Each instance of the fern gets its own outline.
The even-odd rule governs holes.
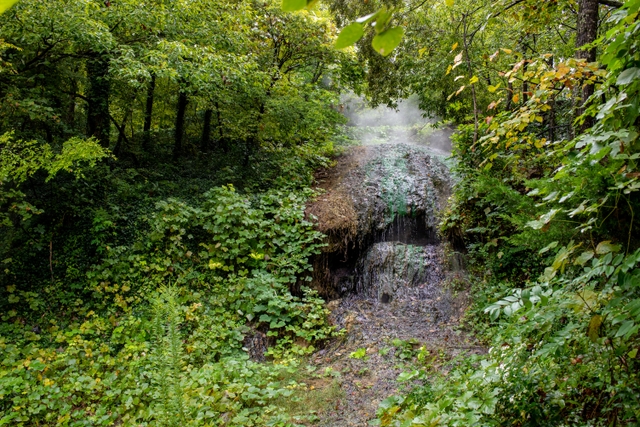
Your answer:
[[[181,383],[184,355],[179,328],[181,319],[179,305],[177,301],[177,290],[173,287],[162,287],[152,302],[154,318],[153,325],[153,341],[152,362],[159,395],[159,401],[157,411],[158,420],[162,426],[177,427],[184,424],[187,420]]]

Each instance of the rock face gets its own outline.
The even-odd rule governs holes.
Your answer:
[[[373,297],[384,303],[389,303],[400,292],[406,288],[419,286],[426,283],[438,283],[443,279],[440,264],[440,259],[437,246],[432,245],[424,246],[409,245],[396,242],[382,242],[374,244],[358,262],[356,270],[356,292]]]
[[[336,168],[319,173],[320,186],[327,192],[309,207],[308,214],[317,217],[319,230],[328,235],[328,244],[324,252],[314,261],[314,287],[329,299],[360,292],[375,297],[380,301],[390,301],[400,288],[439,282],[442,277],[439,245],[436,230],[438,220],[437,213],[443,208],[452,186],[446,166],[427,148],[408,144],[383,144],[383,145],[359,147],[350,154],[339,159]]]
[[[317,228],[328,236],[324,252],[315,258],[313,286],[329,300],[330,320],[345,335],[329,342],[309,359],[318,372],[334,372],[342,397],[319,413],[318,427],[358,427],[371,425],[380,402],[399,391],[398,375],[404,370],[423,369],[428,359],[433,369],[447,369],[444,362],[465,354],[485,351],[458,327],[468,302],[468,294],[455,283],[464,283],[461,260],[448,256],[446,272],[443,247],[436,233],[439,215],[450,193],[451,181],[440,151],[421,146],[415,140],[413,144],[398,143],[409,139],[395,138],[383,144],[354,147],[349,153],[339,158],[336,167],[319,172],[316,177],[324,193],[308,208],[307,215],[317,217]],[[365,357],[351,357],[356,351]],[[419,385],[403,383],[402,387]]]

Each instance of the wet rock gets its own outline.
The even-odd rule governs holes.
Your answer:
[[[360,260],[356,270],[357,283],[356,291],[367,294],[376,298],[382,302],[388,303],[400,288],[413,287],[426,283],[437,286],[442,278],[442,271],[438,246],[421,246],[411,245],[395,242],[382,242],[374,244]]]

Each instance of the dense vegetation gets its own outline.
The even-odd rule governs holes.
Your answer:
[[[312,422],[311,416],[293,417],[282,402],[305,388],[291,378],[302,358],[334,333],[322,300],[305,284],[310,274],[310,257],[321,249],[322,237],[304,215],[314,169],[327,164],[346,139],[339,95],[347,90],[365,94],[372,104],[393,104],[401,97],[416,93],[425,111],[459,126],[454,139],[456,189],[441,224],[442,234],[467,255],[474,302],[467,321],[491,349],[486,355],[453,362],[441,377],[426,367],[404,376],[423,379],[423,386],[384,401],[378,413],[381,426],[490,425],[639,425],[640,235],[635,225],[639,204],[640,1],[515,0],[419,2],[328,0],[320,4],[297,0],[277,1],[21,1],[0,16],[0,425],[289,425]],[[267,346],[268,361],[258,362]]]
[[[466,320],[488,344],[488,354],[453,362],[447,375],[434,380],[424,368],[410,374],[428,382],[407,395],[391,397],[379,408],[381,426],[486,425],[546,426],[569,425],[639,425],[638,359],[640,318],[640,248],[637,224],[639,135],[640,75],[640,2],[584,2],[455,2],[454,7],[434,6],[429,13],[417,13],[409,42],[421,55],[396,62],[395,78],[410,83],[428,109],[462,123],[454,140],[456,189],[441,223],[441,230],[455,246],[467,248],[474,304]],[[407,85],[386,85],[387,80],[375,79],[382,94]],[[426,73],[410,73],[418,67]],[[440,67],[427,65],[438,60]]]
[[[321,300],[303,286],[310,270],[309,257],[320,249],[319,235],[304,218],[312,170],[327,163],[341,137],[344,119],[337,110],[339,92],[348,87],[358,90],[359,67],[351,55],[331,48],[336,30],[325,10],[287,14],[274,2],[123,2],[81,1],[41,2],[24,0],[0,16],[1,63],[0,78],[0,260],[3,272],[0,279],[0,425],[263,425],[287,420],[272,402],[296,390],[285,365],[251,363],[247,351],[259,354],[268,343],[270,356],[280,361],[314,350],[312,344],[331,335]]]

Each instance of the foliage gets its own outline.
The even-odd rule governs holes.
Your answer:
[[[389,398],[379,408],[379,424],[391,426],[480,425],[637,425],[640,408],[637,403],[639,330],[638,250],[635,214],[638,208],[636,166],[638,131],[638,14],[640,2],[633,0],[608,16],[606,32],[598,43],[601,52],[599,65],[579,59],[556,60],[553,54],[530,59],[516,54],[502,75],[509,85],[521,84],[528,89],[520,94],[498,94],[506,84],[488,86],[488,116],[478,127],[462,126],[455,140],[458,185],[440,228],[459,246],[467,246],[474,277],[475,304],[469,315],[488,343],[489,353],[452,362],[449,373],[412,392],[428,391],[428,398],[419,402],[411,394]],[[592,96],[585,100],[580,97],[587,86],[596,86]],[[510,108],[499,107],[506,102],[512,103]]]
[[[207,192],[196,207],[173,199],[158,203],[157,212],[149,217],[146,231],[129,245],[113,245],[107,233],[94,241],[105,258],[87,273],[85,281],[93,294],[69,309],[74,313],[70,320],[56,316],[39,317],[44,303],[38,293],[22,291],[15,286],[7,286],[8,299],[3,308],[2,341],[2,421],[14,425],[65,422],[110,425],[114,422],[149,424],[160,422],[199,425],[216,423],[222,416],[229,425],[261,425],[269,419],[287,419],[271,402],[292,391],[276,379],[287,368],[250,362],[243,351],[245,337],[260,329],[279,342],[272,354],[281,358],[314,350],[311,344],[329,337],[334,329],[326,324],[326,309],[313,292],[306,290],[303,298],[293,296],[289,290],[309,271],[309,256],[319,250],[318,235],[304,219],[304,202],[308,196],[276,191],[257,196],[245,196],[228,186]],[[110,227],[104,215],[97,223],[96,232]],[[165,283],[176,283],[175,287],[165,289]],[[31,309],[39,318],[29,316]]]

